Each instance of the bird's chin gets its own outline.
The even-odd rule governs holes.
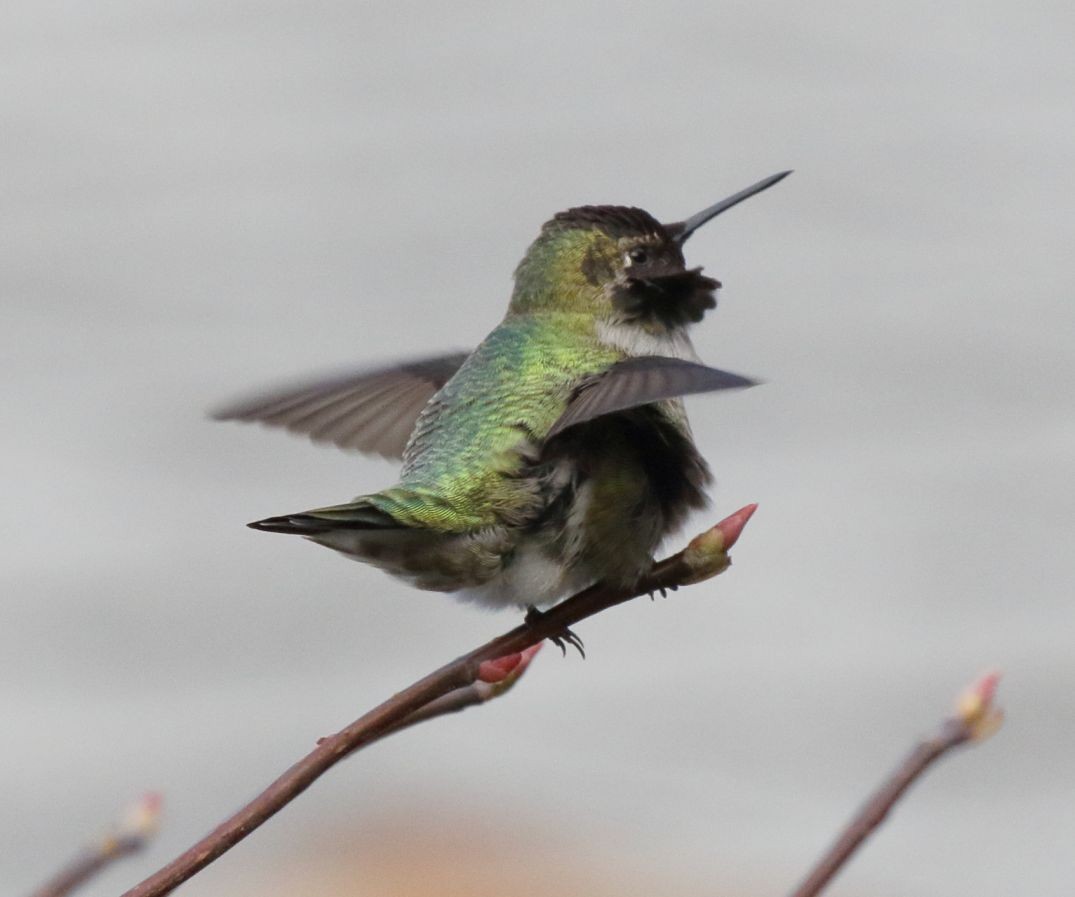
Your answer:
[[[706,313],[717,306],[716,291],[721,287],[720,282],[702,274],[700,268],[644,279],[628,278],[614,287],[612,293],[612,304],[621,314],[624,320],[645,324],[662,325],[667,328],[681,327],[701,321]]]

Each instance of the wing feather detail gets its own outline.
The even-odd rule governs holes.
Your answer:
[[[314,379],[257,394],[213,411],[210,416],[218,420],[254,421],[306,435],[313,440],[394,459],[400,458],[418,417],[429,401],[459,369],[467,357],[467,353],[453,353],[373,369],[367,368]]]
[[[568,428],[604,415],[660,401],[688,395],[756,385],[754,380],[702,364],[664,356],[642,356],[627,359],[613,365],[606,371],[588,378],[579,385],[564,412],[549,431],[546,438],[550,439]]]

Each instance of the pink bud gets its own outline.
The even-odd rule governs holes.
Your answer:
[[[980,677],[963,691],[957,700],[956,708],[957,718],[966,727],[970,740],[981,741],[993,734],[1000,726],[1003,720],[1003,711],[995,706],[993,702],[1001,674],[996,671],[990,671]]]
[[[532,659],[541,648],[542,643],[538,643],[522,651],[491,660],[482,662],[479,666],[477,677],[479,681],[492,684],[501,682],[511,676],[518,677],[524,672]]]
[[[120,837],[138,839],[145,839],[155,831],[158,825],[161,811],[162,797],[159,792],[147,792],[141,798],[126,809],[118,824],[115,834]]]
[[[723,547],[725,551],[731,548],[737,541],[743,529],[758,507],[755,502],[742,508],[718,523],[715,528],[719,530],[723,538]]]
[[[974,692],[976,692],[980,700],[985,704],[989,704],[993,701],[1001,676],[1000,672],[994,670],[983,674],[971,687]]]

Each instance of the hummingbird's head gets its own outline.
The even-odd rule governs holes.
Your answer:
[[[578,312],[616,323],[640,326],[652,332],[665,332],[699,322],[707,311],[715,307],[719,281],[703,275],[700,268],[686,268],[682,245],[695,230],[727,209],[777,182],[791,172],[780,173],[725,199],[682,222],[663,224],[639,208],[618,206],[582,206],[559,213],[545,224],[515,272],[516,285],[509,311],[519,313],[546,311]]]

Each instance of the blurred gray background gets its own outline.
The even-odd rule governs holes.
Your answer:
[[[692,533],[751,500],[761,503],[724,577],[661,602],[638,601],[579,626],[589,660],[546,650],[510,699],[399,736],[346,763],[182,891],[193,895],[483,893],[781,894],[792,886],[871,787],[977,672],[1000,666],[1008,721],[998,737],[934,769],[831,890],[834,895],[1067,895],[1075,863],[1072,546],[1075,499],[1075,314],[1071,273],[1075,60],[1070,3],[540,3],[19,3],[6,4],[0,24],[0,348],[5,394],[0,691],[0,878],[3,894],[24,894],[144,788],[165,792],[164,830],[150,852],[85,888],[86,897],[119,893],[187,846],[330,732],[427,670],[517,622],[409,588],[306,542],[245,530],[246,520],[344,499],[391,482],[394,467],[261,429],[208,423],[205,408],[254,387],[327,368],[474,345],[502,316],[513,266],[544,220],[563,207],[590,202],[634,204],[674,220],[783,167],[795,176],[698,233],[687,258],[724,282],[720,309],[695,331],[706,361],[766,379],[763,388],[690,402],[697,438],[719,477],[713,512],[691,521]]]

